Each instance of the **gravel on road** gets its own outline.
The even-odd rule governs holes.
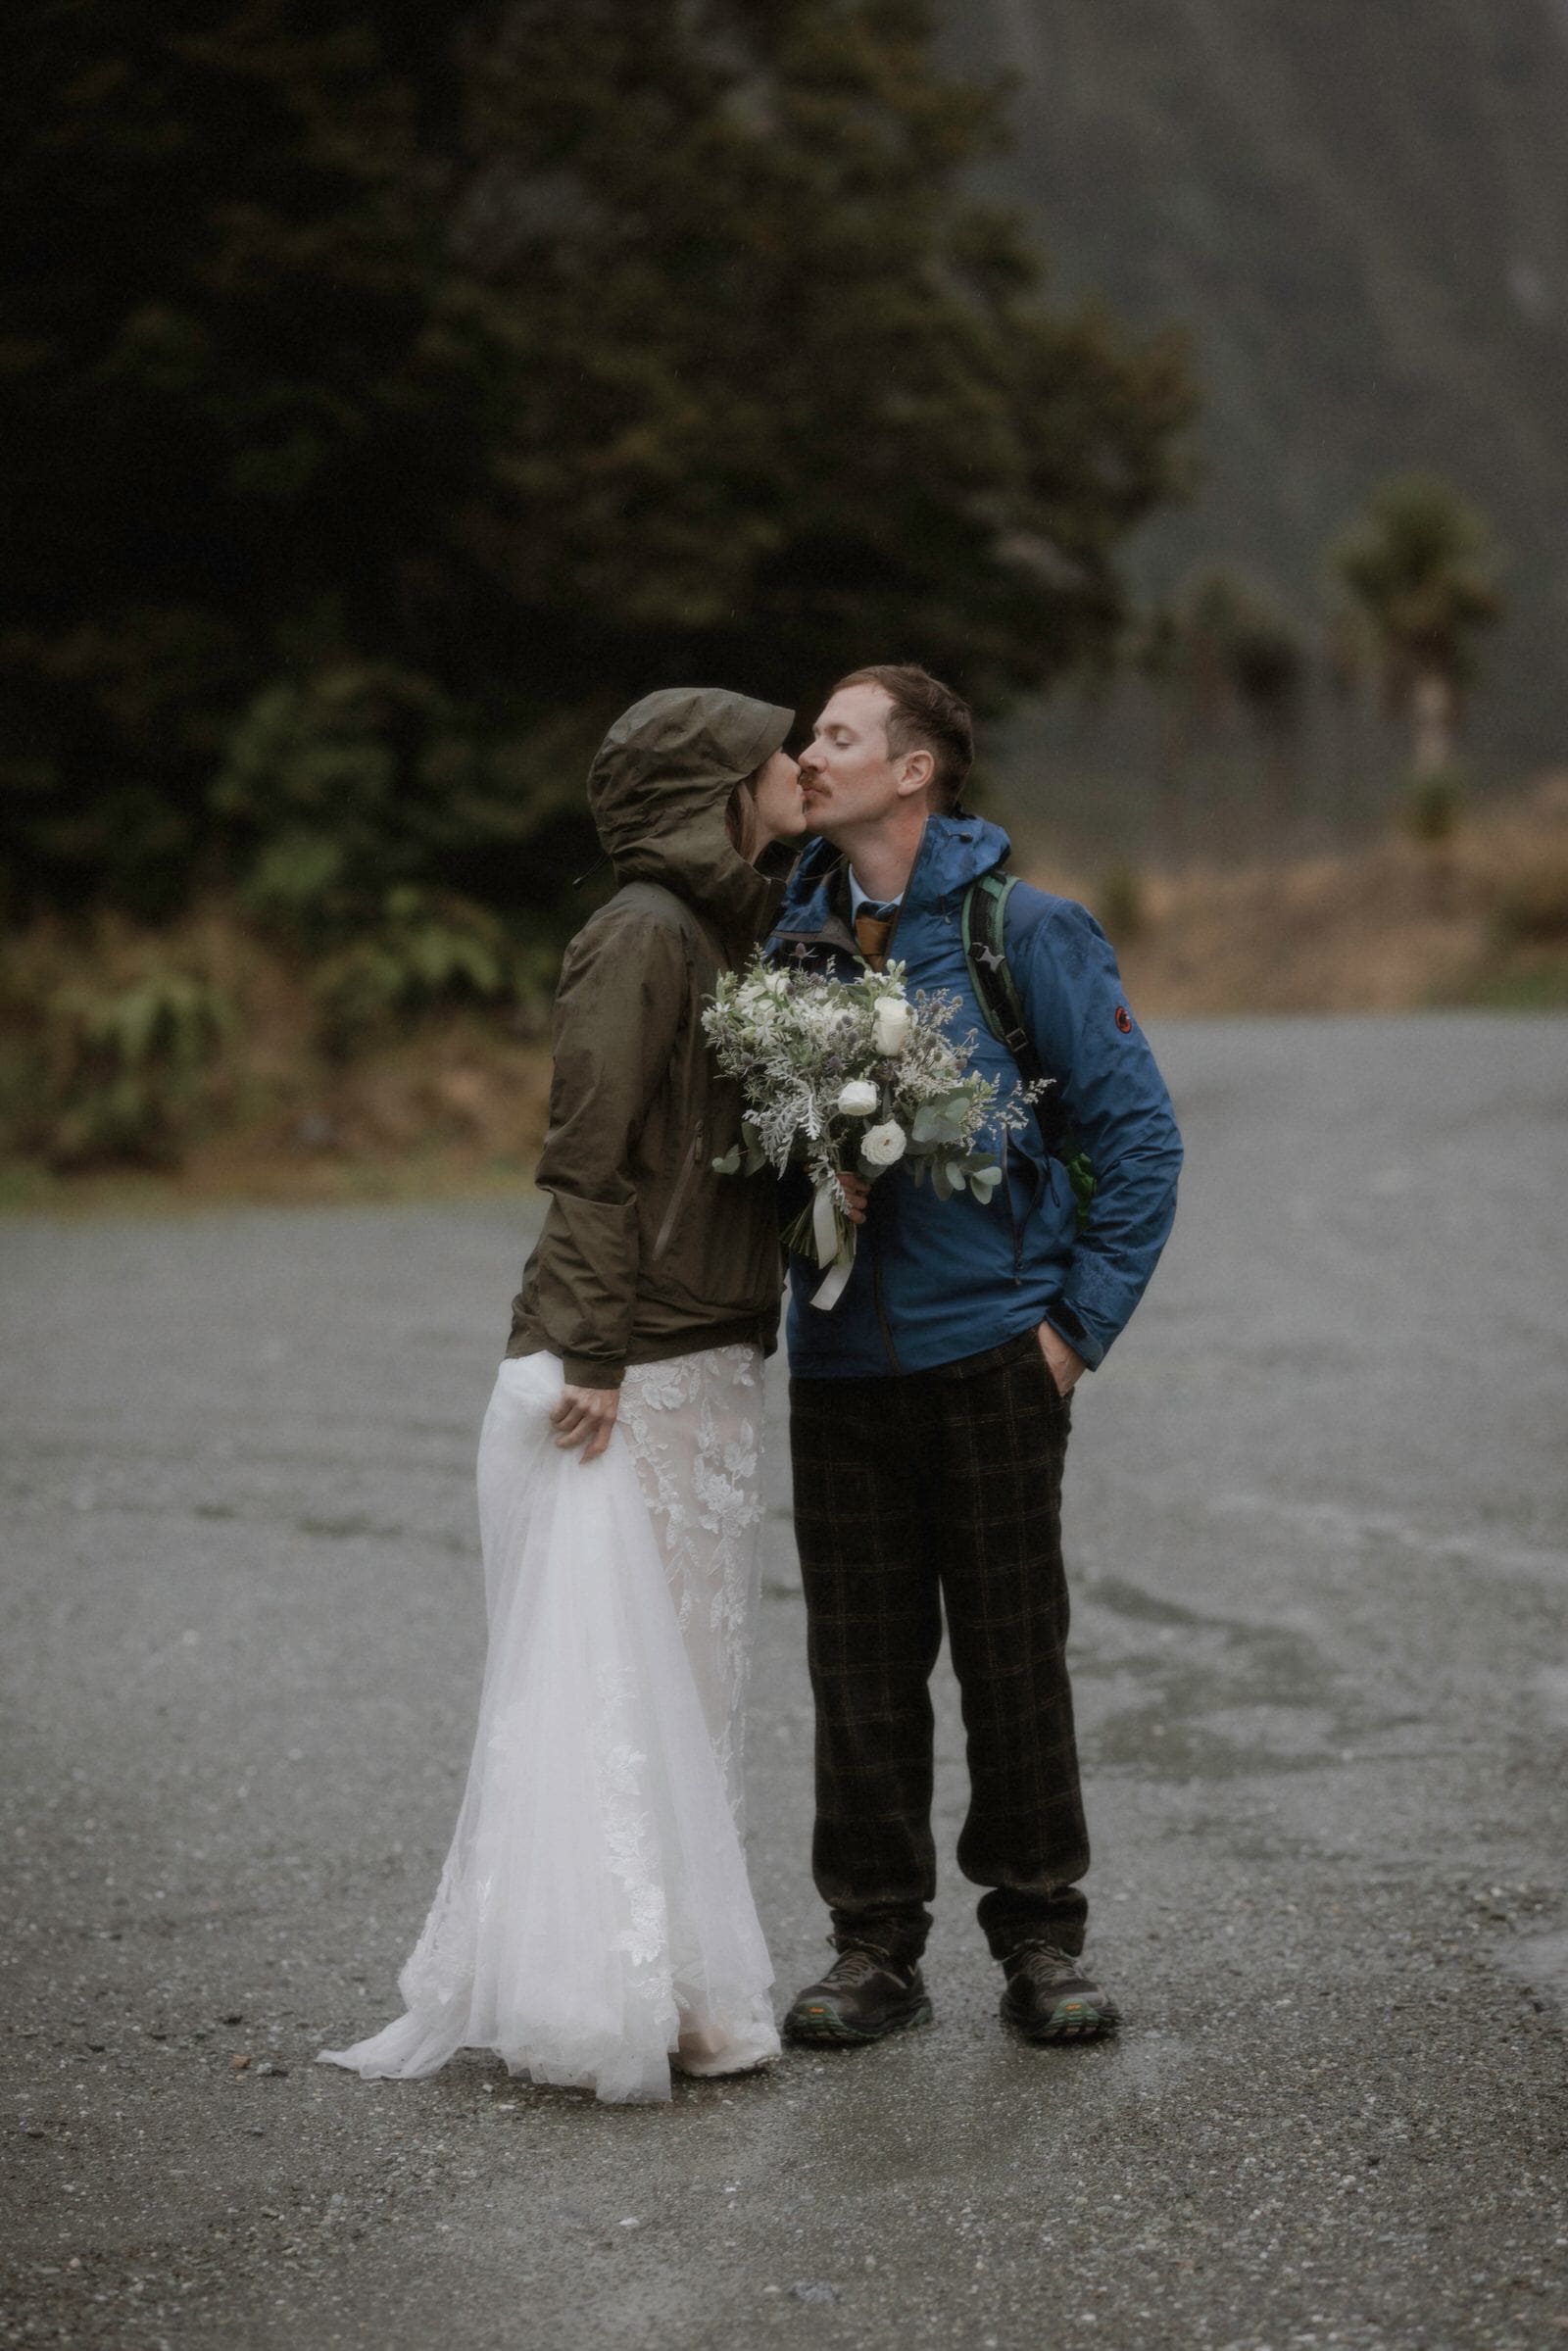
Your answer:
[[[1568,1909],[1564,1753],[1568,1751],[1568,1023],[1447,1014],[1400,1020],[1173,1023],[1155,1035],[1190,1144],[1179,1231],[1140,1318],[1080,1400],[1066,1486],[1076,1673],[1095,1860],[1091,1949],[1128,2019],[1114,2043],[1042,2051],[1008,2040],[954,1847],[964,1799],[961,1723],[945,1664],[938,1679],[941,1901],[929,1961],[936,2024],[866,2052],[794,2053],[761,2078],[679,2086],[668,2108],[613,2110],[518,2082],[475,2053],[430,2082],[366,2085],[312,2061],[397,2013],[395,1978],[433,1890],[466,1762],[483,1632],[470,1480],[478,1425],[536,1201],[0,1224],[4,1328],[5,2270],[0,2344],[679,2351],[778,2344],[833,2351],[1143,2351],[1568,2346]],[[785,1999],[824,1956],[808,1866],[811,1733],[777,1364],[771,1368],[768,1549],[749,1746],[753,1876]]]

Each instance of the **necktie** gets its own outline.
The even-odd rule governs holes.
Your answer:
[[[898,911],[897,904],[863,900],[854,919],[855,936],[860,952],[871,968],[878,971],[885,966],[887,945]]]

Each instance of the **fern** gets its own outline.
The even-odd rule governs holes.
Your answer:
[[[518,993],[531,975],[498,919],[470,903],[403,886],[388,892],[380,925],[326,959],[314,977],[314,991],[320,1009],[322,1039],[329,1050],[342,1055],[377,1032],[402,1025],[437,1007],[461,1002],[494,1003]]]
[[[42,1006],[40,1139],[51,1162],[66,1168],[117,1159],[165,1166],[175,1162],[207,1104],[206,1073],[237,1024],[228,997],[206,978],[177,969],[153,965],[120,986],[69,982],[49,992]]]

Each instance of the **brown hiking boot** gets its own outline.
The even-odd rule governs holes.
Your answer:
[[[1001,2018],[1031,2042],[1046,2043],[1100,2037],[1116,2030],[1121,2017],[1114,2001],[1083,1970],[1081,1960],[1049,1943],[1022,1945],[1003,1962],[1007,1982],[1001,2002]]]
[[[900,2030],[929,2023],[933,2013],[917,1964],[903,1965],[878,1949],[852,1945],[843,1950],[823,1978],[801,1991],[784,2019],[783,2033],[792,2042],[824,2046],[864,2045]]]

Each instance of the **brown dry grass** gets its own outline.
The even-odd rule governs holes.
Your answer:
[[[530,1182],[548,1111],[549,1056],[537,1024],[479,1009],[434,1016],[345,1062],[315,1045],[308,973],[256,939],[224,906],[209,905],[153,941],[122,926],[103,929],[95,953],[105,974],[122,977],[149,955],[205,974],[242,1009],[238,1033],[214,1072],[208,1121],[174,1170],[56,1172],[29,1160],[0,1164],[0,1203],[64,1210],[193,1208],[242,1199],[299,1202],[513,1191]],[[1394,835],[1363,849],[1283,862],[1136,876],[1131,916],[1127,876],[1106,890],[1037,861],[1033,878],[1098,907],[1113,934],[1131,996],[1146,1015],[1389,1011],[1454,1003],[1568,1008],[1568,773],[1468,819],[1442,849]],[[42,929],[21,952],[44,964],[80,949]]]
[[[530,1179],[545,1126],[550,1073],[548,1051],[536,1040],[515,1038],[478,1014],[432,1020],[416,1033],[339,1067],[316,1058],[294,1070],[268,1112],[220,1129],[197,1143],[175,1180],[184,1197],[229,1196],[238,1191],[273,1200],[417,1195],[431,1190],[512,1188]]]
[[[44,922],[9,950],[7,982],[18,995],[44,994],[69,973],[122,987],[153,965],[198,975],[237,1009],[234,1031],[203,1078],[203,1107],[176,1166],[52,1168],[43,1153],[0,1160],[0,1204],[74,1209],[193,1207],[239,1199],[302,1202],[515,1188],[530,1181],[546,1120],[550,1068],[540,1019],[487,1007],[431,1013],[408,1031],[391,1030],[348,1059],[323,1051],[308,967],[263,940],[223,902],[210,902],[154,935],[107,918],[88,940]]]
[[[1388,1011],[1459,1004],[1552,1007],[1568,1005],[1568,773],[1544,777],[1529,792],[1462,821],[1450,842],[1435,846],[1394,834],[1363,848],[1277,864],[1221,865],[1137,880],[1135,917],[1127,921],[1128,880],[1099,888],[1036,871],[1034,876],[1094,906],[1111,928],[1129,991],[1147,1015]]]

